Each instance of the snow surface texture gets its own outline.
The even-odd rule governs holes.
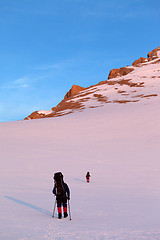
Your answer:
[[[0,204],[1,208],[0,217],[0,239],[7,240],[68,240],[72,239],[95,240],[160,240],[160,157],[160,118],[159,101],[160,89],[158,79],[150,78],[147,86],[152,86],[158,96],[137,102],[130,102],[126,104],[106,104],[100,108],[90,109],[61,117],[28,121],[21,121],[6,123],[0,123],[0,150],[1,154],[0,183]],[[57,210],[54,219],[52,215],[55,198],[52,193],[53,183],[53,174],[58,171],[62,171],[65,182],[69,185],[71,192],[71,198],[70,203],[72,219],[57,219]],[[85,177],[87,171],[91,172],[91,182],[86,184]],[[157,64],[152,65],[157,68]]]

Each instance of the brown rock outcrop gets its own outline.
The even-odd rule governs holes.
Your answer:
[[[26,116],[25,120],[32,119],[46,118],[60,116],[60,115],[64,115],[63,111],[68,110],[71,112],[75,109],[81,109],[83,106],[83,104],[79,102],[79,103],[73,101],[67,102],[68,98],[70,98],[77,94],[81,91],[85,89],[84,87],[76,86],[78,85],[73,85],[72,87],[67,93],[64,98],[57,106],[52,108],[52,113],[47,114],[41,113],[38,111],[36,111],[32,113],[27,117]]]
[[[112,69],[109,74],[108,77],[108,79],[119,77],[126,75],[134,70],[133,68],[123,67],[122,68],[116,69]]]
[[[24,119],[24,120],[33,119],[37,119],[45,117],[45,114],[39,114],[38,111],[34,111],[36,112],[31,113],[29,116]]]
[[[147,58],[148,56],[148,61],[154,60],[154,59],[158,58],[157,53],[159,50],[160,52],[160,47],[157,48],[152,51],[148,53]]]
[[[141,57],[137,60],[135,60],[132,64],[132,66],[138,67],[142,64],[140,63],[143,63],[154,60],[158,58],[157,53],[159,50],[160,52],[160,47],[157,48],[148,53],[147,58]]]
[[[64,98],[65,99],[67,99],[71,97],[76,94],[85,89],[85,88],[80,86],[74,85],[73,85],[71,89],[67,92]]]
[[[143,63],[148,62],[148,59],[143,57],[141,57],[137,60],[135,60],[132,64],[132,66],[136,66],[135,67],[139,66],[139,64]]]

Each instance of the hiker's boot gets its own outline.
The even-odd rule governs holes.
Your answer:
[[[58,218],[61,219],[62,217],[62,213],[58,213]]]
[[[68,216],[67,212],[64,212],[64,218],[68,217]]]

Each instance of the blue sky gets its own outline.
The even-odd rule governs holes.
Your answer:
[[[110,70],[132,64],[132,62],[142,56],[146,57],[148,52],[160,46],[160,33],[159,29],[160,19],[160,0],[51,0],[0,0],[0,121],[8,121],[21,120],[36,110],[49,110],[60,102],[63,98],[65,94],[71,87],[74,84],[86,87],[107,79]]]

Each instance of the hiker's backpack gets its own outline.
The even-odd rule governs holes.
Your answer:
[[[59,197],[64,197],[65,195],[65,190],[63,184],[63,174],[60,172],[58,172],[54,174],[54,179],[56,192],[56,196]]]

